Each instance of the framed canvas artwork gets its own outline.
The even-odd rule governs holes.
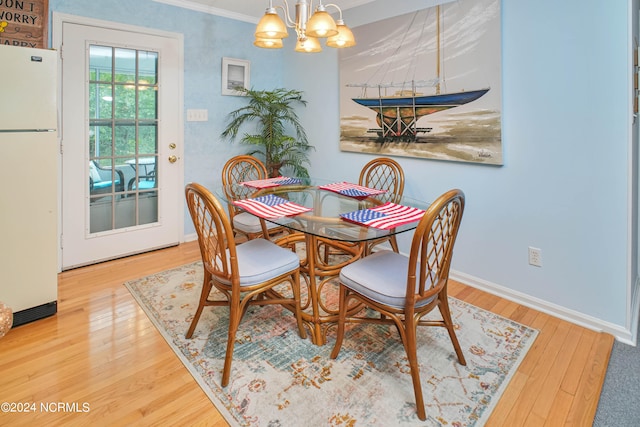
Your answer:
[[[496,165],[502,165],[501,110],[501,53],[500,0],[458,0],[354,28],[358,45],[340,51],[340,150],[391,156],[405,156]]]

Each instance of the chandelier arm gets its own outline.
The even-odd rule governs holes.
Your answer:
[[[289,5],[287,1],[288,0],[281,0],[284,4],[284,6],[280,5],[274,7],[274,9],[281,9],[283,12],[285,20],[285,25],[289,28],[295,28],[295,24],[296,24],[295,20],[292,19],[289,12]],[[270,0],[270,4],[272,8],[272,0]]]
[[[342,14],[342,10],[341,9],[338,5],[334,4],[326,4],[325,7],[333,7],[337,9],[339,13],[339,19],[342,20],[343,20]],[[322,5],[322,3],[320,0],[320,4]]]

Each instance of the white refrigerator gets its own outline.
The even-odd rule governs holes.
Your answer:
[[[0,45],[0,151],[2,158],[0,165],[0,238],[3,247],[0,256],[0,301],[12,309],[14,316],[13,327],[53,315],[57,312],[58,232],[58,162],[57,71],[57,51]]]

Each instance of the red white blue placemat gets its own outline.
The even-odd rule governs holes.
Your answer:
[[[292,178],[281,176],[278,177],[258,180],[241,182],[241,184],[247,186],[259,189],[275,187],[283,185],[288,185],[297,184],[301,183],[301,180],[297,178]]]
[[[297,204],[275,195],[266,195],[255,198],[233,201],[233,204],[257,216],[264,218],[277,218],[287,216],[291,216],[306,212],[313,210],[311,209]]]
[[[379,206],[373,208],[355,211],[339,215],[344,219],[354,223],[384,230],[388,230],[398,226],[413,222],[418,221],[423,217],[425,210],[388,202]]]
[[[326,190],[335,192],[343,195],[355,198],[365,198],[374,195],[381,194],[386,192],[386,190],[374,189],[346,182],[338,182],[330,184],[319,186],[318,188]]]

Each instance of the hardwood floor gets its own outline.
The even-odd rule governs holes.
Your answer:
[[[174,425],[226,426],[227,424],[125,288],[124,282],[200,259],[197,243],[191,242],[180,246],[64,272],[59,277],[59,313],[55,316],[12,329],[0,342],[0,402],[11,402],[17,413],[0,412],[0,425]],[[453,281],[450,286],[450,295],[540,330],[536,341],[510,383],[488,422],[487,426],[591,426],[595,413],[613,341],[613,336],[591,331]]]

